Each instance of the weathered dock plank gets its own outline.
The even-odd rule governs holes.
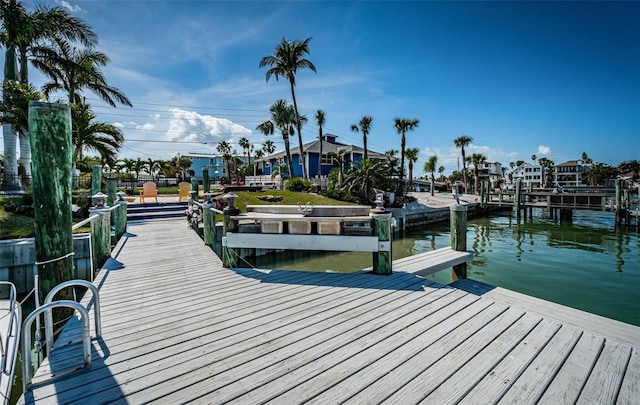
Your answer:
[[[37,387],[23,396],[20,403],[240,403],[409,403],[472,403],[519,402],[572,403],[576,401],[637,403],[640,366],[637,339],[640,329],[465,279],[447,287],[401,271],[385,277],[359,272],[351,274],[225,269],[212,251],[181,220],[134,223],[94,282],[100,289],[103,337],[92,341],[92,369]],[[76,317],[67,324],[52,355],[37,371],[40,378],[78,362],[79,345],[60,346],[78,337],[79,323]]]

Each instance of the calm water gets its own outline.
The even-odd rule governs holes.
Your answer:
[[[467,247],[477,252],[468,266],[468,276],[473,279],[618,320],[640,326],[640,237],[635,227],[615,229],[613,212],[575,211],[573,224],[560,224],[550,218],[545,210],[537,210],[532,219],[518,221],[508,213],[488,218],[468,220]],[[359,270],[371,266],[371,253],[307,253],[292,259],[285,254],[257,258],[254,266],[262,268],[323,271],[328,270],[346,272]],[[393,242],[393,258],[396,259],[450,245],[448,224],[409,231]],[[443,283],[451,282],[451,270],[444,270],[427,278]]]

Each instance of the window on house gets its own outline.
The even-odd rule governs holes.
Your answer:
[[[333,158],[329,157],[325,154],[323,154],[321,164],[326,165],[333,165]]]

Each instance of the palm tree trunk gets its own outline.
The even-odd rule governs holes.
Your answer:
[[[288,163],[289,172],[289,176],[290,178],[294,177],[293,170],[293,166],[290,149],[290,145],[288,137],[283,137],[284,139],[285,147]]]
[[[463,173],[463,180],[465,191],[466,192],[468,192],[468,185],[466,171],[466,159],[464,149],[462,149],[462,153]]]
[[[319,134],[319,149],[318,166],[318,170],[317,175],[318,173],[318,178],[322,178],[322,159],[323,147],[322,136],[322,132],[320,129]]]
[[[296,120],[297,129],[299,142],[300,156],[300,163],[302,167],[302,174],[304,179],[308,178],[307,172],[304,152],[302,139],[301,132],[301,124],[298,110],[297,103],[294,90],[294,84],[291,80],[290,84]],[[289,176],[293,177],[293,171]]]
[[[2,127],[3,131],[4,153],[4,178],[3,180],[5,191],[18,191],[20,187],[18,180],[18,171],[16,149],[17,137],[10,124],[3,124]]]
[[[435,177],[432,171],[431,178],[431,182],[430,186],[431,196],[434,196],[435,188]]]
[[[22,186],[23,191],[30,191],[31,179],[31,150],[29,136],[29,132],[19,134],[20,154],[20,164],[22,167],[21,173],[24,177],[21,178]]]

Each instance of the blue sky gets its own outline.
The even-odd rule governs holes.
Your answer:
[[[156,1],[72,0],[44,2],[65,7],[91,25],[100,37],[99,48],[113,59],[104,71],[109,83],[123,90],[135,107],[111,109],[86,92],[100,119],[121,126],[127,139],[120,157],[168,159],[178,153],[212,152],[221,140],[228,140],[241,152],[236,140],[246,135],[258,148],[266,138],[254,128],[268,117],[268,107],[279,98],[291,99],[287,81],[265,81],[266,69],[257,67],[261,58],[272,53],[279,40],[312,38],[308,57],[315,65],[318,73],[299,71],[296,90],[300,111],[311,119],[302,129],[305,143],[317,137],[317,126],[312,122],[317,108],[326,111],[325,132],[336,134],[342,142],[362,145],[361,135],[349,130],[364,115],[374,116],[368,147],[379,152],[400,148],[400,137],[393,128],[394,117],[418,118],[420,127],[407,134],[407,146],[420,148],[417,175],[430,155],[437,155],[447,174],[457,168],[459,152],[453,146],[453,139],[464,134],[474,138],[467,154],[479,152],[505,165],[516,160],[531,161],[531,155],[545,156],[559,163],[580,157],[584,150],[595,161],[616,165],[624,160],[640,159],[640,2],[527,2],[263,1]],[[31,80],[40,86],[45,80],[32,69]],[[270,137],[280,149],[284,148],[280,136]],[[25,1],[29,9],[37,2]]]

